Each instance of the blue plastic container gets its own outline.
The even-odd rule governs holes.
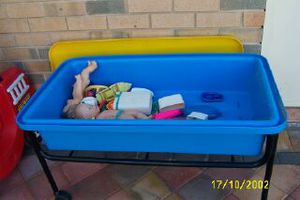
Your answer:
[[[46,143],[49,149],[56,150],[90,150],[113,151],[164,152],[210,154],[255,155],[260,154],[266,134],[277,134],[286,128],[286,117],[284,108],[267,61],[262,56],[245,54],[185,54],[182,55],[103,56],[71,59],[63,63],[40,88],[30,100],[19,114],[17,120],[20,127],[25,130],[38,131]],[[187,110],[207,105],[212,106],[222,113],[221,117],[214,120],[201,121],[197,120],[89,120],[61,119],[62,110],[67,100],[71,97],[72,87],[75,81],[74,76],[80,73],[86,65],[88,60],[97,60],[99,67],[91,76],[91,83],[108,85],[121,81],[131,82],[135,87],[143,87],[153,90],[156,98],[171,94],[181,93],[187,106]],[[201,98],[202,92],[216,92],[223,94],[224,102],[204,103]]]

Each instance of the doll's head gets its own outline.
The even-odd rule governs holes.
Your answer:
[[[94,97],[84,97],[76,107],[75,110],[75,118],[82,119],[93,119],[98,115],[100,111],[98,106],[97,99]]]
[[[81,103],[77,105],[75,109],[75,118],[78,119],[95,119],[97,115],[98,115],[100,111],[98,106],[86,104]]]

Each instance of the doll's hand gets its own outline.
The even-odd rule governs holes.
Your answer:
[[[97,67],[97,65],[96,61],[88,61],[88,65],[86,69],[87,69],[88,73],[90,73],[94,71]]]

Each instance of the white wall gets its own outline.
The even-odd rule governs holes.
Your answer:
[[[300,0],[267,0],[266,16],[265,21],[262,49],[262,53],[268,60],[271,67],[284,102],[285,106],[300,106],[300,10],[299,12],[300,4]]]

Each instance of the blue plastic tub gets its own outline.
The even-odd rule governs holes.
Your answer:
[[[49,149],[56,150],[90,150],[113,151],[164,152],[210,154],[258,155],[261,151],[266,134],[277,134],[286,128],[286,118],[285,111],[283,106],[267,61],[262,56],[243,54],[185,54],[183,55],[105,56],[70,59],[62,64],[39,89],[18,115],[17,122],[22,129],[27,130],[38,131],[46,143]],[[154,92],[156,98],[170,94],[181,93],[187,105],[187,110],[192,110],[205,105],[210,105],[219,110],[222,114],[220,118],[205,121],[195,120],[93,120],[61,119],[61,113],[67,99],[71,97],[72,87],[75,80],[74,76],[79,73],[86,65],[88,60],[96,60],[100,67],[91,75],[91,83],[96,84],[104,84],[108,85],[121,81],[132,82],[133,86],[149,88]],[[203,102],[201,98],[202,92],[217,92],[224,95],[224,101],[212,103]]]

